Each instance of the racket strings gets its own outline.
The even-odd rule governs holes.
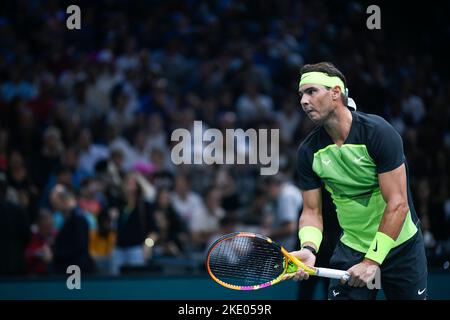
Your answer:
[[[223,240],[215,247],[211,253],[209,263],[211,271],[217,278],[226,283],[239,286],[253,286],[269,282],[275,279],[282,274],[284,269],[283,265],[284,257],[278,248],[265,240],[254,237],[237,236],[232,238]]]

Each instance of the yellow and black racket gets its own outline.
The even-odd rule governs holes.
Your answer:
[[[236,233],[228,234],[221,237],[212,244],[207,253],[206,266],[208,272],[214,281],[225,287],[236,290],[255,290],[267,287],[275,284],[283,280],[285,274],[295,273],[300,267],[310,275],[338,279],[348,279],[349,275],[346,271],[324,268],[311,267],[307,266],[295,257],[287,252],[286,249],[274,242],[269,238],[259,234],[244,232],[238,232]]]

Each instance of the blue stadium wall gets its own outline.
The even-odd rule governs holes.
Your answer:
[[[66,284],[66,278],[14,280],[10,279],[0,279],[0,299],[106,299],[148,299],[171,300],[213,300],[217,299],[224,300],[256,300],[260,299],[273,300],[295,300],[298,292],[297,284],[293,281],[287,281],[263,290],[247,292],[230,290],[222,287],[211,280],[207,275],[187,276],[129,276],[117,278],[95,277],[81,277],[81,289],[68,290]],[[450,273],[432,273],[429,277],[429,299],[450,299]],[[378,297],[383,300],[382,292]],[[321,292],[316,292],[317,297]]]

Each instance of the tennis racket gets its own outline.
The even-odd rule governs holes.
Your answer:
[[[236,290],[256,290],[270,286],[284,280],[284,275],[296,272],[300,267],[310,275],[338,279],[348,279],[349,275],[346,271],[324,268],[311,267],[307,266],[294,256],[288,253],[286,249],[274,242],[269,238],[259,234],[244,232],[238,232],[225,235],[214,242],[210,247],[207,254],[206,263],[207,270],[212,279],[224,287]]]

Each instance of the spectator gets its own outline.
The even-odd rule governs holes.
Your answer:
[[[260,92],[257,85],[253,83],[249,83],[246,87],[245,93],[240,96],[237,101],[237,110],[239,118],[242,121],[247,124],[251,121],[254,121],[256,117],[256,119],[264,119],[269,116],[273,110],[273,102],[271,97],[263,94]]]
[[[11,70],[10,76],[8,81],[4,82],[1,88],[1,92],[4,100],[7,102],[11,101],[14,97],[19,97],[23,99],[28,100],[32,98],[37,95],[37,88],[29,81],[28,81],[21,76],[24,73],[16,66],[15,66],[9,70]]]
[[[174,182],[174,170],[163,150],[156,148],[152,150],[150,157],[150,161],[154,167],[155,172],[153,175],[153,182],[156,187],[162,189],[172,189]]]
[[[52,213],[43,208],[39,213],[31,239],[26,249],[25,255],[27,260],[27,268],[29,274],[40,275],[44,275],[51,272],[51,265],[53,258],[52,248],[56,234],[53,223],[53,218]]]
[[[39,80],[39,87],[38,94],[34,97],[28,102],[28,106],[32,111],[34,116],[42,123],[48,123],[50,119],[50,116],[53,112],[56,106],[55,93],[54,91],[55,87],[55,82],[53,74],[44,71]]]
[[[174,191],[172,194],[172,202],[177,213],[182,219],[187,226],[190,233],[193,227],[193,218],[195,213],[203,210],[204,206],[203,202],[200,196],[196,193],[191,190],[189,181],[187,177],[183,175],[180,175],[175,177],[175,184]]]
[[[221,219],[225,217],[225,210],[221,206],[221,195],[218,189],[210,188],[205,195],[205,203],[204,207],[200,210],[194,211],[194,214],[192,218],[191,228],[192,236],[193,241],[199,245],[203,250],[207,243],[208,239],[210,239],[211,235],[218,233]]]
[[[189,240],[189,236],[187,232],[186,227],[182,222],[181,218],[175,211],[171,203],[170,192],[166,189],[161,189],[158,194],[156,200],[155,217],[156,231],[152,237],[155,241],[155,250],[154,248],[155,255],[172,256],[181,256],[184,250],[185,250],[186,244]]]
[[[13,151],[10,156],[9,163],[9,176],[8,174],[9,185],[15,194],[16,202],[20,207],[24,209],[27,214],[29,221],[32,222],[36,215],[36,211],[38,192],[38,188],[34,184],[29,174],[24,158],[21,153],[17,151]]]
[[[69,146],[65,151],[62,157],[61,162],[61,168],[68,168],[71,173],[71,185],[75,190],[79,189],[83,180],[89,176],[87,172],[80,168],[79,163],[79,150],[73,146]],[[62,169],[56,170],[57,172],[61,170]]]
[[[82,183],[81,187],[80,194],[78,201],[80,208],[84,211],[91,214],[95,217],[99,215],[102,210],[102,203],[100,186],[99,182],[92,178],[86,178]]]
[[[131,103],[129,95],[125,91],[121,85],[119,85],[112,89],[111,98],[112,111],[109,112],[107,120],[108,124],[113,124],[118,127],[119,132],[122,132],[128,129],[134,122],[134,112],[135,112],[133,104]]]
[[[136,163],[143,162],[147,162],[150,157],[150,155],[147,149],[145,144],[146,142],[146,134],[145,132],[140,130],[135,133],[134,137],[133,146],[131,149],[131,157],[130,162],[133,167]]]
[[[0,250],[1,254],[0,265],[0,276],[20,275],[26,273],[25,250],[30,237],[29,220],[25,211],[20,207],[6,199],[7,185],[7,180],[6,175],[0,172]]]
[[[97,217],[97,229],[90,233],[89,246],[89,251],[94,261],[96,272],[103,275],[113,275],[113,253],[116,242],[117,235],[112,226],[114,213],[108,210],[103,210]],[[111,210],[115,210],[113,207]]]
[[[53,251],[53,268],[56,273],[66,273],[68,266],[73,265],[79,266],[83,273],[88,273],[92,272],[92,261],[88,251],[89,233],[89,226],[87,221],[77,204],[75,197],[72,193],[63,186],[57,185],[53,192],[53,196],[57,202],[63,218],[63,223],[56,236]]]
[[[222,201],[221,201],[223,209],[227,212],[228,215],[232,215],[237,216],[238,214],[238,210],[243,206],[240,202],[235,180],[231,175],[228,170],[224,169],[219,169],[215,178],[215,187],[220,191],[221,195]]]
[[[278,126],[280,129],[280,136],[281,142],[286,145],[290,145],[294,138],[294,133],[296,129],[299,125],[301,120],[301,114],[296,110],[296,106],[297,100],[295,96],[291,95],[284,101],[283,105],[282,110],[276,113],[276,118],[278,122]]]
[[[80,149],[79,162],[79,167],[83,170],[89,174],[93,175],[95,164],[99,161],[108,158],[109,154],[108,150],[105,146],[97,144],[92,144],[92,138],[91,131],[85,127],[80,133],[78,139],[78,144]]]
[[[144,266],[147,258],[144,254],[144,241],[155,228],[153,217],[153,208],[149,203],[145,201],[143,188],[138,182],[136,176],[132,174],[128,174],[124,180],[123,189],[124,198],[122,204],[118,207],[119,213],[117,224],[117,244],[113,254],[113,274],[118,275],[122,266]]]
[[[298,220],[303,202],[301,195],[300,190],[292,184],[286,181],[280,176],[272,176],[266,179],[266,188],[268,196],[271,201],[271,208],[265,218],[263,227],[268,229],[267,236],[268,236],[288,250],[293,250],[295,247],[297,239],[296,231],[298,226]]]
[[[65,103],[68,107],[68,112],[78,118],[83,126],[89,126],[97,116],[95,108],[92,106],[88,105],[86,94],[86,89],[87,83],[84,77],[86,76],[81,76],[81,79],[75,81],[72,85],[72,93],[68,99]]]
[[[60,130],[55,127],[48,127],[44,132],[43,137],[43,141],[42,148],[37,166],[39,166],[39,171],[37,177],[37,181],[38,185],[42,188],[46,183],[48,178],[61,164],[62,157],[64,153],[64,147],[61,135]]]

